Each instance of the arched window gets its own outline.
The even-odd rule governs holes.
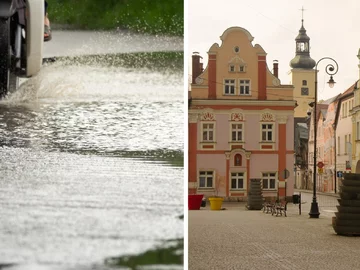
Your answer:
[[[302,83],[303,86],[306,86],[307,85],[307,81],[305,80],[303,80]]]
[[[240,154],[236,154],[234,158],[234,166],[242,166],[242,156]]]

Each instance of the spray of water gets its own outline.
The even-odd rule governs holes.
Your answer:
[[[130,102],[148,101],[181,102],[183,99],[183,79],[181,73],[166,72],[166,70],[160,71],[153,71],[146,69],[125,68],[117,66],[87,65],[79,65],[75,63],[69,64],[60,62],[49,65],[45,65],[37,76],[22,81],[19,89],[15,92],[10,94],[3,102],[10,103],[36,102],[85,101],[97,101],[109,99]]]

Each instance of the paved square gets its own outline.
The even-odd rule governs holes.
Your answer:
[[[341,270],[360,269],[360,237],[338,236],[331,226],[331,217],[336,214],[322,211],[319,219],[310,219],[308,213],[310,209],[310,203],[302,204],[302,215],[299,215],[298,205],[288,204],[287,217],[280,216],[276,217],[259,211],[250,211],[245,208],[245,203],[223,203],[226,210],[216,211],[211,211],[209,205],[199,210],[189,211],[189,248],[188,252],[189,264],[189,270],[232,269],[290,269],[324,269],[328,270],[332,269]]]

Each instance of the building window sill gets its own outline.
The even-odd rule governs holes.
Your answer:
[[[208,188],[202,187],[197,189],[198,191],[207,192],[213,192],[216,190],[213,188]]]

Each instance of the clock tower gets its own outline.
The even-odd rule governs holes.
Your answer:
[[[315,101],[315,70],[316,62],[310,56],[310,39],[307,35],[304,26],[304,20],[302,19],[301,27],[299,33],[295,39],[296,44],[295,51],[295,57],[290,61],[292,85],[294,85],[294,99],[297,103],[297,106],[294,110],[294,149],[296,158],[295,161],[296,168],[295,175],[295,185],[299,188],[304,188],[303,183],[307,183],[308,180],[311,179],[311,175],[306,173],[306,169],[308,169],[308,157],[307,147],[309,138],[308,128],[306,123],[308,117],[307,112],[309,108],[309,103]]]
[[[315,72],[314,68],[316,63],[310,56],[310,39],[307,35],[304,26],[304,20],[302,19],[301,27],[298,35],[295,39],[296,43],[295,57],[290,61],[291,73],[292,84],[294,85],[294,99],[296,100],[298,105],[295,109],[294,116],[296,118],[305,118],[307,115],[307,111],[309,107],[310,102],[314,101],[315,92]]]

